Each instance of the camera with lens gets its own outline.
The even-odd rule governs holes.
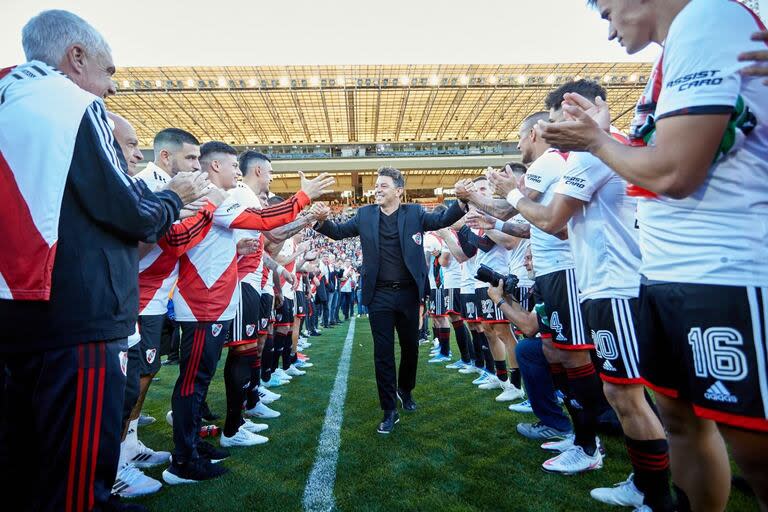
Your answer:
[[[478,268],[475,278],[483,282],[488,283],[492,286],[497,286],[500,280],[503,281],[503,288],[504,294],[514,297],[518,286],[519,280],[517,276],[513,274],[506,275],[506,276],[495,271],[486,265],[482,264]]]

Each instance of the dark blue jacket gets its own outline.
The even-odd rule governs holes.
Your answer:
[[[4,327],[0,339],[0,352],[35,351],[126,337],[134,332],[138,311],[138,261],[137,246],[139,241],[155,242],[178,217],[182,203],[178,196],[170,191],[153,194],[144,183],[134,181],[122,173],[126,166],[121,150],[108,130],[103,107],[94,102],[95,121],[86,113],[80,125],[64,192],[59,223],[59,235],[53,269],[50,301],[24,301],[0,300],[0,323]]]
[[[427,212],[420,204],[401,204],[398,220],[401,250],[405,264],[418,288],[419,297],[423,296],[428,272],[424,255],[423,239],[424,232],[437,230],[452,225],[466,213],[457,201],[452,203],[448,209],[438,213]],[[317,231],[336,240],[360,235],[363,259],[361,272],[363,284],[362,301],[365,306],[371,304],[375,291],[379,266],[379,225],[380,207],[376,205],[368,205],[358,209],[355,216],[341,225],[327,220],[317,227]]]

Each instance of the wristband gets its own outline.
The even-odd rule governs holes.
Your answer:
[[[501,220],[497,219],[494,224],[494,229],[498,231],[503,231],[504,222]]]
[[[500,308],[502,305],[506,303],[505,299],[503,298],[501,298],[499,302],[495,304],[496,308]]]
[[[518,204],[521,199],[525,197],[522,192],[518,189],[514,189],[510,191],[506,197],[507,202],[516,209]]]

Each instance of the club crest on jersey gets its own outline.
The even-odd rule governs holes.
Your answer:
[[[260,320],[260,325],[262,329],[266,328],[268,324],[268,319],[264,318]]]
[[[417,233],[411,236],[414,242],[418,245],[422,245],[422,235],[421,233]]]
[[[254,334],[256,326],[254,325],[256,324],[249,324],[247,325],[246,326],[246,334],[247,336],[251,336]]]
[[[154,361],[156,356],[156,350],[157,349],[153,348],[151,349],[147,349],[145,354],[147,363],[151,365]]]
[[[128,353],[124,351],[120,351],[118,355],[120,368],[121,371],[124,376],[128,376],[127,375]]]
[[[216,323],[211,325],[211,330],[212,334],[215,338],[216,337],[221,333],[223,326],[222,324]]]

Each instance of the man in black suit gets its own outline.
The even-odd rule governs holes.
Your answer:
[[[379,433],[388,435],[399,420],[395,399],[399,398],[405,410],[414,411],[416,406],[411,393],[415,385],[418,354],[419,300],[423,295],[428,272],[423,252],[423,233],[450,226],[464,215],[467,206],[459,201],[441,213],[427,213],[421,205],[401,203],[404,186],[404,178],[399,170],[387,167],[379,169],[375,189],[376,205],[362,206],[349,221],[339,224],[329,221],[322,221],[314,227],[319,232],[336,240],[360,235],[363,258],[361,275],[363,282],[362,301],[368,308],[374,343],[374,354],[379,400],[385,416],[377,428]],[[396,380],[394,353],[394,332],[396,328],[401,349],[399,376]]]

